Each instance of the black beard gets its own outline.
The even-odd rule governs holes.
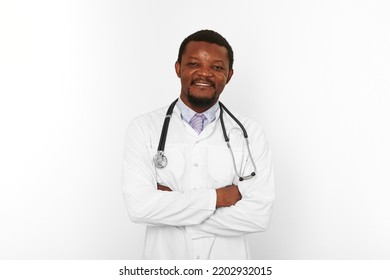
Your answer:
[[[187,98],[190,104],[195,107],[200,108],[209,108],[213,105],[214,105],[217,100],[216,99],[216,95],[214,94],[211,98],[203,97],[197,97],[193,95],[188,91]]]

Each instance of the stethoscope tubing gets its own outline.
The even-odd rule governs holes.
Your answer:
[[[165,144],[167,136],[168,129],[170,120],[171,119],[174,107],[178,100],[178,97],[177,99],[173,101],[173,102],[169,107],[166,114],[163,125],[159,142],[158,151],[163,152],[165,148]]]
[[[224,106],[222,102],[219,101],[220,109],[221,107],[220,113],[221,123],[224,136],[226,142],[230,140],[229,139],[227,135],[224,123],[222,114],[223,110],[227,112],[230,117],[239,125],[243,133],[245,139],[249,138],[247,132],[245,128],[239,120]]]
[[[247,131],[238,119],[219,101],[220,109],[220,120],[224,138],[228,148],[230,151],[232,158],[235,172],[239,179],[241,181],[249,179],[256,175],[256,166],[250,151]],[[223,118],[223,111],[226,111],[229,116],[239,125],[243,133],[245,140],[247,148],[248,153],[252,164],[254,168],[254,172],[249,175],[239,175],[236,165],[235,158],[232,150],[230,144],[230,140],[226,132],[225,124]],[[154,163],[157,168],[161,169],[167,167],[167,159],[164,154],[165,144],[167,137],[168,130],[170,119],[171,119],[174,107],[178,100],[178,99],[174,100],[167,110],[162,129],[159,142],[157,153],[153,158]]]

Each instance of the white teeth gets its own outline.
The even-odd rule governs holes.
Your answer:
[[[196,85],[201,86],[212,86],[210,84],[204,83],[195,83]]]

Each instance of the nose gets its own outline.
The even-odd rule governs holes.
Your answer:
[[[203,66],[199,68],[197,72],[198,75],[204,77],[209,77],[213,76],[213,74],[209,67],[205,66]]]

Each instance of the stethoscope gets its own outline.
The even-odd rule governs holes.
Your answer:
[[[237,175],[240,181],[246,180],[250,179],[256,175],[257,170],[251,153],[249,147],[248,135],[245,128],[233,114],[219,101],[220,109],[220,120],[223,133],[225,141],[230,151],[232,158],[236,175]],[[223,119],[223,111],[226,111],[231,118],[239,125],[243,133],[249,157],[254,170],[251,174],[247,175],[240,175],[237,170],[236,163],[230,144],[230,140],[226,132],[225,125]],[[157,168],[161,169],[166,167],[168,162],[167,158],[164,154],[165,143],[166,141],[169,124],[173,111],[175,105],[178,100],[177,98],[169,107],[166,113],[160,138],[159,143],[158,149],[156,154],[153,158],[153,162]]]

